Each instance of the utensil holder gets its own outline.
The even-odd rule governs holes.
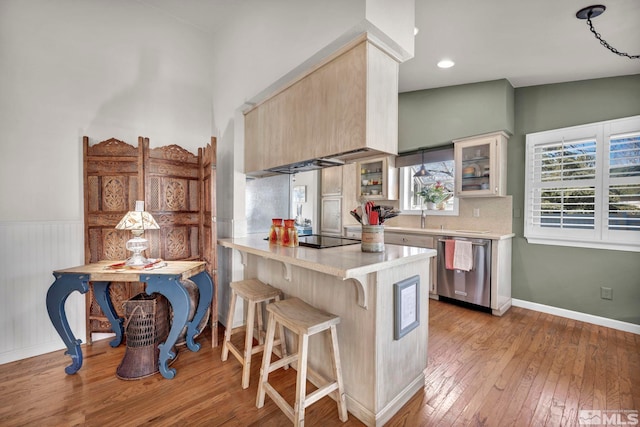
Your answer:
[[[361,242],[361,248],[362,252],[368,252],[375,253],[384,252],[384,225],[362,225]]]

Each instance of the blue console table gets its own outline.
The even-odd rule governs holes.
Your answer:
[[[65,301],[74,290],[83,294],[88,291],[90,281],[93,286],[96,300],[111,323],[115,337],[109,344],[116,348],[122,341],[124,330],[124,319],[117,316],[109,295],[110,282],[145,282],[147,294],[158,292],[167,298],[173,309],[172,325],[166,341],[159,345],[159,371],[167,379],[175,378],[176,370],[168,367],[168,362],[177,356],[172,350],[183,328],[187,325],[186,344],[190,351],[198,351],[201,345],[193,340],[200,332],[197,328],[211,303],[213,294],[213,281],[205,269],[205,262],[197,261],[168,261],[165,266],[149,270],[138,270],[130,269],[116,270],[108,268],[115,261],[102,261],[97,263],[61,270],[54,271],[55,280],[48,290],[46,300],[48,314],[55,328],[61,337],[67,348],[67,353],[71,358],[73,363],[65,368],[66,374],[74,374],[82,367],[83,359],[80,339],[76,339],[69,326],[65,310]],[[195,283],[199,290],[199,302],[193,319],[188,321],[190,299],[187,289],[179,282],[184,279],[189,279]]]

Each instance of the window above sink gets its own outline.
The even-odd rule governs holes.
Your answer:
[[[458,215],[458,199],[454,197],[455,181],[455,163],[452,147],[433,151],[426,151],[418,155],[408,156],[404,162],[400,162],[403,166],[399,168],[400,172],[399,184],[400,192],[400,210],[405,214],[421,214],[423,210],[428,210],[427,215]],[[424,190],[438,186],[446,199],[438,207],[438,203],[428,204],[421,194]],[[419,173],[423,168],[425,172]]]

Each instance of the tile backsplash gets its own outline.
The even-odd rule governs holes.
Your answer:
[[[507,234],[512,232],[512,196],[507,196],[503,197],[473,198],[463,198],[459,199],[459,216],[439,216],[429,215],[429,211],[427,211],[426,228],[440,228],[441,226],[445,229],[455,230],[459,229],[479,231],[488,231]],[[420,221],[421,219],[419,215],[401,215],[386,222],[385,225],[401,227],[405,227],[420,228]],[[473,216],[475,209],[478,214],[478,217]]]

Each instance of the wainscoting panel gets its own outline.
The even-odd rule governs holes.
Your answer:
[[[0,222],[0,364],[39,355],[64,348],[64,344],[51,323],[46,308],[46,294],[54,279],[52,271],[84,264],[83,259],[84,246],[83,221],[75,221],[19,222]],[[67,298],[66,307],[69,324],[77,338],[85,339],[84,296],[75,292]]]

